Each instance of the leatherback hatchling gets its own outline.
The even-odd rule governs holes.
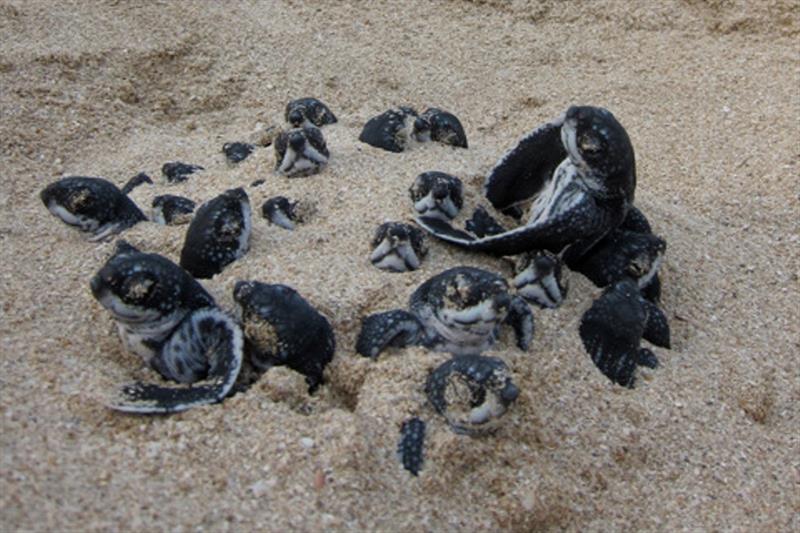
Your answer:
[[[111,182],[103,178],[74,176],[63,178],[49,185],[40,192],[40,198],[49,211],[65,223],[83,232],[90,234],[89,240],[94,241],[101,240],[116,234],[146,219],[145,215],[127,195]],[[126,191],[131,190],[132,186],[126,186]]]
[[[180,258],[180,265],[197,278],[210,278],[222,271],[224,267],[242,256],[248,251],[251,232],[251,211],[249,199],[242,187],[229,190],[200,206],[188,227]]]
[[[611,113],[603,108],[573,106],[561,117],[536,129],[527,135],[495,165],[485,181],[484,194],[496,209],[519,216],[518,205],[532,199],[528,221],[524,225],[508,231],[479,231],[486,221],[472,221],[472,233],[457,229],[438,218],[420,216],[416,219],[420,225],[437,237],[464,248],[501,255],[512,255],[528,251],[546,249],[559,254],[567,247],[566,253],[573,257],[580,257],[604,236],[621,224],[633,202],[636,181],[634,151],[626,131]]]
[[[123,386],[110,404],[111,409],[136,413],[168,413],[182,411],[195,406],[221,401],[230,391],[239,373],[243,355],[243,335],[236,321],[219,309],[210,295],[190,274],[161,255],[142,252],[124,241],[118,241],[114,254],[91,280],[91,290],[98,302],[110,312],[117,324],[119,334],[126,348],[143,359],[145,363],[166,379],[185,384],[180,386],[136,382]]]
[[[520,349],[527,350],[533,335],[534,323],[532,311],[521,297],[509,294],[509,285],[501,276],[485,270],[463,266],[449,269],[434,276],[426,281],[413,292],[409,301],[409,311],[395,310],[374,314],[364,318],[356,347],[359,354],[375,358],[388,346],[404,346],[412,344],[420,344],[435,350],[449,352],[457,355],[480,354],[494,344],[499,334],[501,324],[512,325]]]

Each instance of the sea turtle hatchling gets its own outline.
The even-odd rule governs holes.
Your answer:
[[[294,230],[298,224],[304,224],[316,212],[316,208],[313,203],[300,200],[292,200],[283,196],[276,196],[266,200],[262,205],[261,212],[262,216],[270,223],[288,230]]]
[[[420,216],[438,218],[444,221],[451,220],[457,216],[463,205],[463,185],[460,179],[455,176],[439,171],[430,171],[419,174],[409,189],[409,193],[416,213]]]
[[[227,161],[232,164],[236,164],[245,160],[253,151],[255,147],[251,144],[242,142],[228,142],[223,145],[222,151],[225,156]]]
[[[173,386],[136,382],[123,386],[109,405],[112,409],[134,413],[171,413],[185,410],[195,406],[221,401],[229,392],[237,379],[243,358],[243,335],[236,321],[219,309],[210,295],[190,274],[163,256],[142,252],[124,241],[118,241],[115,252],[91,280],[91,291],[99,303],[111,313],[117,324],[120,337],[128,350],[142,358],[146,364],[168,379],[185,385]]]
[[[425,137],[429,137],[429,124],[420,118],[416,110],[406,106],[399,107],[390,109],[368,120],[365,124],[359,136],[359,141],[384,150],[397,153],[402,152],[414,141],[422,141]]]
[[[246,349],[249,359],[258,370],[263,371],[275,365],[285,365],[306,376],[309,392],[314,392],[323,381],[323,373],[326,366],[333,358],[335,350],[334,332],[328,320],[291,287],[278,284],[269,284],[253,281],[238,281],[234,287],[233,296],[240,309]]]
[[[178,225],[187,223],[191,220],[196,204],[191,199],[175,195],[166,194],[154,197],[152,201],[152,212],[151,217],[154,222],[163,225]]]
[[[308,125],[280,132],[274,143],[275,157],[275,168],[277,172],[288,177],[296,177],[307,176],[317,173],[328,163],[330,156],[322,131],[314,126]]]
[[[434,350],[449,352],[457,355],[480,354],[494,344],[499,334],[501,324],[509,324],[515,332],[518,347],[526,351],[533,337],[534,323],[533,314],[525,301],[519,296],[510,294],[508,284],[501,276],[485,270],[463,266],[449,269],[432,277],[419,286],[412,294],[409,301],[409,311],[395,310],[375,314],[364,317],[355,350],[363,356],[375,358],[388,346],[401,347],[418,343]]]
[[[307,125],[312,125],[318,127],[336,123],[337,119],[327,105],[315,98],[308,97],[292,100],[287,104],[284,117],[286,122],[290,124],[295,128]]]
[[[590,308],[583,314],[579,328],[579,333],[585,348],[600,371],[613,382],[626,387],[633,387],[635,380],[635,371],[637,366],[658,367],[658,360],[651,350],[639,346],[642,338],[657,346],[670,348],[670,330],[665,315],[655,304],[642,297],[636,279],[624,278],[612,284],[595,300]]]
[[[572,106],[561,117],[536,129],[521,139],[518,145],[505,154],[490,172],[484,184],[484,194],[495,208],[508,214],[519,215],[519,204],[533,199],[526,224],[511,230],[474,231],[485,224],[472,222],[473,232],[459,230],[439,218],[417,216],[417,222],[436,237],[463,248],[500,255],[513,255],[529,251],[545,249],[557,253],[564,252],[572,257],[580,257],[608,233],[621,224],[633,202],[636,182],[634,151],[625,129],[608,110],[596,107]]]
[[[50,212],[68,225],[90,235],[89,240],[94,241],[106,239],[147,219],[135,203],[114,184],[104,178],[73,176],[63,178],[50,184],[41,191],[40,198]],[[126,191],[134,188],[128,185]]]
[[[425,383],[425,392],[428,402],[438,414],[444,417],[450,428],[456,433],[475,437],[484,436],[496,431],[504,421],[504,416],[519,396],[519,389],[513,382],[510,370],[504,361],[496,357],[477,355],[454,356],[430,372]],[[411,474],[417,476],[424,465],[424,443],[426,423],[416,415],[402,423],[397,451],[400,462]]]
[[[661,285],[658,272],[662,264],[666,249],[666,241],[653,234],[649,222],[644,215],[636,207],[632,207],[621,226],[611,232],[580,258],[567,258],[567,267],[584,275],[598,287],[605,287],[626,277],[630,277],[636,280],[644,296],[655,303],[660,299]]]
[[[372,250],[370,257],[371,263],[380,269],[392,272],[404,272],[417,270],[428,251],[424,241],[426,235],[419,228],[400,222],[387,222],[380,225],[376,230],[371,244]]]
[[[249,248],[252,223],[249,199],[243,187],[228,190],[200,206],[188,227],[180,257],[180,265],[196,278],[210,278],[222,271],[224,267],[243,256]]]
[[[179,161],[175,161],[171,162],[168,162],[161,166],[162,175],[166,178],[169,183],[180,183],[186,181],[191,174],[204,170],[204,167],[197,165],[184,163]]]
[[[429,140],[452,146],[464,148],[468,148],[468,144],[465,132],[461,123],[457,117],[451,113],[437,108],[429,108],[419,117],[426,125],[420,129],[425,133],[419,135],[421,141],[425,141]]]

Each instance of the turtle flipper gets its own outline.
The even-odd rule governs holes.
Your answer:
[[[404,468],[414,476],[418,476],[424,462],[424,452],[425,422],[417,417],[413,417],[403,422],[400,432],[401,436],[397,450],[398,456]]]
[[[669,349],[671,346],[669,325],[666,316],[662,310],[649,300],[642,298],[642,303],[648,315],[643,334],[643,338],[653,344],[660,347]]]
[[[152,185],[153,183],[152,179],[144,172],[140,172],[134,176],[123,186],[121,190],[122,194],[127,195],[140,185],[147,183]]]
[[[652,229],[648,220],[641,210],[640,210],[634,206],[630,206],[629,210],[619,229],[641,233],[652,234]]]
[[[654,353],[650,350],[646,348],[640,348],[638,353],[638,357],[637,364],[643,366],[653,369],[657,368],[660,364],[658,359]]]
[[[519,296],[514,296],[511,300],[508,314],[505,321],[508,324],[513,328],[517,341],[517,345],[522,351],[527,351],[534,334],[534,319],[533,314],[530,308],[523,298]]]
[[[526,135],[511,149],[503,155],[490,172],[484,183],[484,194],[496,209],[502,210],[531,198],[540,191],[551,177],[555,168],[568,156],[561,140],[561,127],[565,121],[563,116],[535,129]]]
[[[633,345],[608,342],[608,339],[581,324],[580,333],[584,346],[596,367],[611,381],[625,387],[633,388],[635,380],[635,370],[640,361],[639,350]]]
[[[651,366],[655,356],[650,357],[640,351],[640,343],[647,319],[647,312],[635,281],[629,277],[610,286],[592,305],[582,316],[579,331],[584,347],[599,370],[613,382],[626,387],[633,388],[635,380],[635,369],[639,365]]]
[[[118,411],[143,414],[163,414],[183,411],[196,406],[219,402],[230,392],[240,371],[243,357],[243,336],[240,328],[232,319],[216,308],[206,308],[193,313],[172,336],[162,350],[157,367],[165,377],[184,382],[196,375],[200,361],[205,361],[207,372],[205,378],[187,385],[167,386],[137,382],[124,385],[110,402],[109,407]]]
[[[497,222],[486,210],[483,206],[478,206],[473,213],[472,217],[466,221],[465,226],[466,230],[472,233],[478,237],[484,237],[488,235],[496,235],[506,232],[506,229]]]
[[[424,229],[440,239],[468,250],[480,251],[498,255],[513,255],[537,249],[544,249],[557,253],[569,244],[580,243],[580,249],[588,249],[614,225],[610,217],[614,211],[600,208],[591,197],[584,196],[582,200],[558,214],[533,224],[523,226],[498,234],[480,238],[465,231],[454,228],[447,222],[429,217],[416,217],[416,222]]]
[[[424,329],[417,318],[409,312],[401,310],[394,310],[367,316],[362,321],[362,327],[356,343],[356,351],[364,357],[376,358],[387,346],[403,347],[421,342],[423,335]]]

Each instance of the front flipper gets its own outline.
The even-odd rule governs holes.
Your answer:
[[[424,452],[425,422],[417,417],[413,417],[403,422],[400,432],[401,436],[398,446],[397,453],[403,467],[413,475],[418,476],[424,462]]]
[[[418,224],[437,238],[466,249],[490,253],[496,255],[513,255],[542,248],[558,254],[566,245],[581,242],[581,249],[587,248],[602,237],[614,224],[613,215],[616,210],[599,207],[593,199],[587,196],[583,200],[557,215],[537,223],[519,227],[503,233],[480,238],[465,231],[454,228],[447,222],[429,217],[419,217],[415,219]]]
[[[640,361],[639,350],[634,344],[619,342],[609,336],[609,332],[597,332],[581,323],[580,334],[585,348],[597,368],[611,381],[625,387],[633,388],[635,380],[635,370]]]
[[[657,346],[669,349],[671,348],[670,333],[669,325],[666,317],[662,310],[649,300],[642,298],[642,303],[648,315],[643,334],[644,339]]]
[[[508,314],[504,322],[511,326],[514,330],[517,341],[517,345],[521,350],[526,351],[530,345],[534,332],[534,319],[532,311],[524,299],[518,296],[512,297]]]
[[[163,414],[183,411],[196,406],[219,402],[227,396],[234,384],[241,368],[243,356],[243,337],[239,325],[217,308],[205,308],[193,313],[172,336],[162,349],[159,363],[154,365],[167,378],[179,381],[189,379],[196,375],[199,361],[205,361],[208,368],[205,378],[185,386],[167,386],[137,382],[123,386],[109,404],[110,408],[124,412],[144,414]]]
[[[502,226],[488,213],[484,207],[478,206],[470,219],[466,221],[465,226],[466,230],[472,233],[478,237],[484,237],[488,235],[496,235],[506,232],[506,229]]]
[[[500,210],[504,210],[526,200],[531,198],[540,191],[552,176],[555,168],[568,156],[561,140],[561,130],[564,120],[563,116],[533,130],[522,138],[517,145],[503,155],[487,176],[484,185],[484,194],[494,207]]]
[[[420,343],[424,334],[424,329],[416,317],[407,311],[397,310],[369,315],[362,320],[362,327],[356,343],[356,351],[363,356],[375,359],[388,346],[402,347]]]

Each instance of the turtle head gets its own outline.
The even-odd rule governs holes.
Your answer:
[[[622,196],[632,201],[635,184],[635,159],[632,144],[625,129],[609,111],[603,108],[588,106],[572,106],[567,110],[561,132],[562,142],[572,163],[582,171],[582,177],[588,188],[601,196],[617,197]]]
[[[143,253],[125,241],[120,241],[114,254],[96,274],[90,282],[91,291],[100,304],[110,311],[116,320],[128,323],[144,323],[154,321],[183,309],[187,310],[213,305],[213,300],[205,291],[186,271],[160,255]]]
[[[481,270],[464,268],[456,272],[448,282],[444,292],[441,306],[437,313],[441,321],[447,326],[454,329],[478,335],[489,335],[495,330],[496,326],[504,320],[508,314],[511,304],[511,297],[508,291],[508,285],[503,278]]]
[[[666,247],[666,243],[663,239],[651,234],[641,234],[633,238],[628,238],[626,242],[627,253],[629,258],[625,274],[636,280],[639,287],[643,288],[649,283],[658,271],[662,263]]]
[[[420,117],[427,125],[430,132],[430,138],[435,141],[452,146],[467,148],[468,146],[466,135],[463,127],[458,118],[451,113],[437,108],[428,108]]]

